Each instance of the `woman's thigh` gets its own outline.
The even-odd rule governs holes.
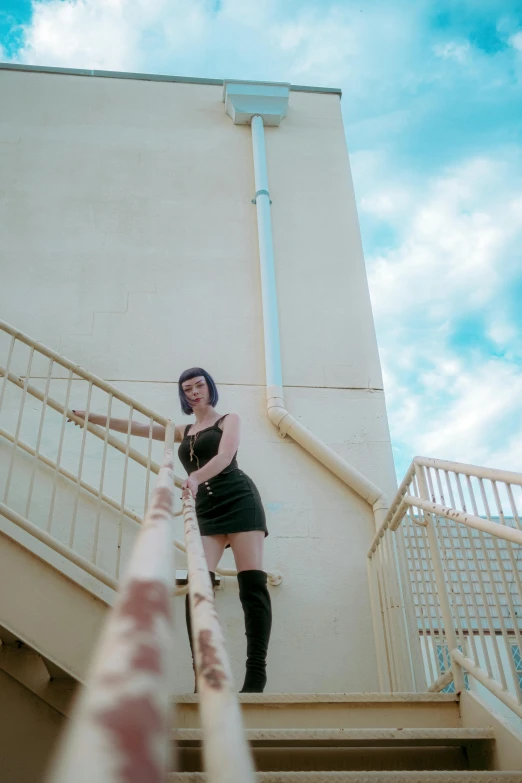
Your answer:
[[[228,538],[234,557],[237,571],[256,570],[263,570],[263,548],[265,535],[264,531],[256,531],[252,531],[233,533],[229,533]]]
[[[202,541],[205,555],[209,571],[215,572],[217,566],[223,554],[225,548],[228,542],[228,535],[214,535],[212,536],[202,536]]]

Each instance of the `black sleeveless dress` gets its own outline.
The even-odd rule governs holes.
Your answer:
[[[268,535],[265,514],[259,493],[253,481],[237,467],[237,452],[228,466],[220,473],[199,485],[195,503],[197,517],[201,535],[213,535],[260,530]],[[206,428],[193,435],[188,436],[188,431],[192,425],[187,425],[178,453],[181,463],[189,475],[205,465],[217,454],[223,432],[219,426],[225,415],[215,425]]]

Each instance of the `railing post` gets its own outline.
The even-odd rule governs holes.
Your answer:
[[[164,457],[170,449],[174,455],[175,429],[175,424],[169,419],[166,424],[165,430],[164,453]]]
[[[447,590],[443,567],[433,515],[425,511],[426,529],[430,549],[429,553],[432,561],[441,613],[444,625],[444,633],[448,646],[448,654],[451,664],[456,693],[461,692],[465,687],[462,669],[452,656],[452,651],[459,648],[454,626],[452,612]],[[423,466],[416,465],[415,470],[421,499],[431,501]]]
[[[367,557],[367,567],[369,590],[375,642],[378,673],[380,690],[384,693],[391,692],[391,680],[389,668],[389,655],[387,649],[384,627],[383,608],[377,577],[375,570],[377,568],[373,555]]]
[[[416,677],[415,658],[416,648],[412,648],[411,631],[417,632],[416,623],[412,629],[409,622],[410,615],[407,608],[406,601],[410,601],[411,595],[410,591],[406,596],[403,589],[401,568],[400,570],[398,547],[398,536],[401,535],[401,526],[393,532],[388,531],[391,539],[390,546],[394,560],[394,579],[397,592],[398,612],[398,621],[400,624],[400,631],[403,640],[407,681],[406,683],[407,689],[412,691],[419,690],[423,690],[416,687]],[[411,586],[409,583],[408,587],[411,591]],[[417,643],[417,637],[414,642]]]
[[[412,597],[410,574],[404,542],[403,526],[401,524],[395,531],[395,538],[397,561],[397,567],[400,580],[401,597],[404,613],[408,645],[413,682],[413,691],[418,692],[424,692],[427,686],[424,665],[419,637],[418,623]],[[402,585],[402,574],[407,581],[408,579],[407,594]]]

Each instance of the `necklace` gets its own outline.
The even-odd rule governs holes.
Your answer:
[[[198,437],[200,433],[204,429],[208,429],[208,427],[200,430],[192,435],[188,435],[189,441],[189,453],[190,461],[196,460],[197,468],[199,471],[199,461],[198,457],[195,453],[194,448]]]
[[[194,451],[194,447],[198,437],[200,431],[191,436],[189,434],[189,441],[190,449],[189,454],[191,463],[195,459],[197,464],[197,468],[199,471],[199,460],[197,456]]]

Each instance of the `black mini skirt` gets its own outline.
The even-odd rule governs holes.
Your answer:
[[[239,469],[233,469],[228,472],[220,474],[199,485],[195,505],[201,535],[219,535],[257,530],[263,531],[267,537],[266,519],[260,495],[253,481]]]

